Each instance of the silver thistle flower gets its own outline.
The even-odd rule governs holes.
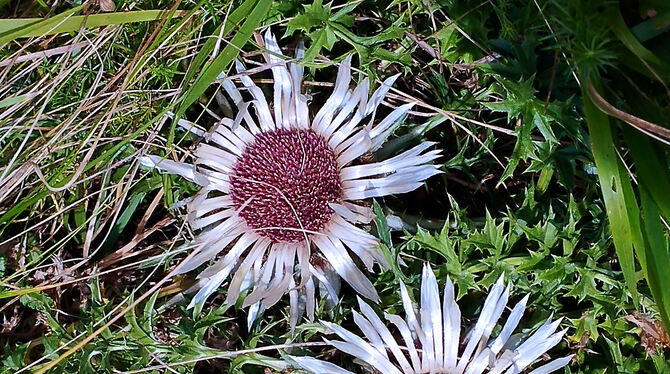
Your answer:
[[[390,331],[369,305],[359,298],[360,313],[353,311],[354,320],[364,334],[363,338],[333,323],[321,322],[325,327],[339,336],[343,341],[324,340],[330,345],[363,361],[380,373],[391,374],[429,373],[434,374],[520,373],[561,340],[566,330],[555,332],[561,321],[549,319],[526,340],[522,334],[512,335],[522,316],[528,300],[528,295],[513,307],[498,336],[491,340],[491,334],[506,307],[509,296],[509,286],[505,289],[502,276],[491,290],[482,308],[480,316],[475,325],[465,336],[461,337],[461,312],[456,302],[453,283],[447,279],[441,304],[436,278],[429,266],[425,266],[422,273],[421,297],[418,315],[414,309],[405,285],[401,282],[401,296],[406,315],[404,319],[396,315],[385,314],[386,320],[394,325],[402,338],[402,342],[396,341]],[[301,368],[316,374],[353,374],[349,371],[328,362],[309,357],[290,356]],[[568,364],[573,356],[567,356],[552,361],[533,370],[532,374],[550,373]],[[459,355],[459,346],[465,346]]]
[[[368,164],[352,163],[364,154],[378,149],[414,104],[410,103],[397,108],[375,125],[376,110],[397,77],[388,78],[369,98],[367,77],[352,91],[350,57],[340,64],[333,93],[310,122],[307,98],[301,92],[303,68],[293,62],[286,63],[274,37],[268,29],[265,40],[274,80],[274,99],[272,110],[259,87],[246,75],[239,76],[241,83],[253,100],[245,102],[240,88],[230,79],[223,79],[222,86],[240,112],[235,119],[224,118],[209,132],[192,123],[181,120],[181,125],[210,141],[197,147],[193,164],[175,162],[154,155],[140,158],[142,165],[179,175],[202,186],[202,191],[187,205],[190,227],[204,230],[197,238],[197,254],[180,269],[181,274],[193,270],[222,253],[223,257],[198,275],[199,281],[190,291],[198,291],[188,307],[194,306],[208,297],[230,276],[226,304],[233,305],[245,287],[251,288],[242,305],[251,307],[249,322],[253,321],[260,311],[276,303],[284,294],[289,293],[292,327],[296,324],[302,309],[306,309],[309,319],[314,317],[316,285],[331,303],[338,298],[339,280],[332,277],[333,270],[364,298],[377,302],[378,296],[371,282],[354,263],[351,253],[355,254],[371,272],[375,263],[388,268],[387,260],[377,248],[377,239],[355,225],[371,222],[371,208],[355,203],[363,199],[408,192],[417,188],[429,177],[438,173],[438,166],[429,163],[440,155],[438,150],[429,150],[433,143],[426,142],[389,159]],[[295,57],[300,60],[305,51],[300,44]],[[238,61],[237,72],[244,73],[244,66]],[[255,117],[248,111],[249,107],[255,109]],[[293,272],[299,274],[297,283]]]

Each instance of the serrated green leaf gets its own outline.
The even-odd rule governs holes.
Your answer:
[[[32,342],[28,342],[23,344],[15,346],[13,350],[10,349],[9,345],[5,345],[2,361],[2,366],[7,369],[18,371],[19,370],[24,369],[25,365],[24,363],[27,351],[29,346]]]
[[[329,4],[323,5],[322,0],[316,0],[310,5],[304,5],[304,12],[297,15],[287,23],[287,30],[285,35],[292,35],[297,29],[305,32],[309,32],[313,29],[320,26],[323,27],[330,17],[331,8]]]
[[[591,314],[587,314],[576,320],[571,320],[576,328],[574,335],[576,338],[576,340],[581,340],[584,334],[587,333],[589,334],[589,340],[595,341],[599,339],[600,334],[598,328],[598,323],[596,318]]]
[[[377,232],[377,234],[381,240],[387,247],[392,248],[393,244],[391,238],[391,233],[387,223],[386,217],[381,207],[375,199],[373,202],[373,212],[375,216],[374,220]]]
[[[21,296],[20,300],[21,304],[25,306],[34,310],[49,314],[54,307],[54,303],[52,299],[47,295],[41,292],[35,293]]]

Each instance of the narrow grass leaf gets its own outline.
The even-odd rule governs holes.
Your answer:
[[[35,96],[34,94],[25,94],[23,95],[22,95],[11,97],[1,100],[0,101],[0,109],[3,108],[8,107],[21,102],[25,100],[29,100]]]
[[[590,97],[585,85],[583,85],[583,97],[585,116],[590,135],[592,152],[594,157],[607,212],[615,248],[625,280],[633,299],[637,303],[639,298],[636,286],[634,246],[634,236],[639,238],[639,215],[637,201],[627,200],[626,190],[632,191],[632,187],[623,167],[616,153],[610,120],[608,116],[596,108]],[[593,82],[595,87],[599,86],[597,82]]]
[[[168,12],[163,10],[151,10],[107,13],[84,16],[71,16],[75,13],[82,9],[80,6],[46,19],[37,18],[19,19],[4,19],[0,20],[0,44],[4,44],[8,42],[19,38],[43,36],[77,31],[81,28],[93,28],[110,25],[117,25],[137,22],[152,21],[163,18]],[[179,11],[174,14],[181,16],[187,12]]]
[[[670,266],[669,239],[660,217],[665,217],[666,222],[670,222],[670,177],[667,173],[659,172],[668,168],[664,153],[657,144],[647,137],[626,126],[623,130],[636,168],[642,206],[645,245],[646,271],[646,277],[653,297],[658,307],[660,316],[667,330],[670,329],[670,287],[670,274],[667,270]]]
[[[73,14],[80,11],[83,6],[79,6],[47,19],[37,19],[33,18],[27,19],[4,19],[0,20],[0,45],[3,45],[13,40],[24,37],[35,36],[34,34],[40,35],[40,30],[44,33],[48,32],[53,29],[58,28],[60,24],[67,22],[69,17],[70,20]],[[79,26],[81,26],[81,22],[80,20]]]
[[[165,40],[182,28],[191,21],[191,17],[198,11],[205,0],[201,0],[197,6],[188,11],[180,11],[176,9],[179,3],[175,3],[169,11],[164,11],[164,21],[160,25],[161,28],[152,42],[143,54],[140,61],[135,66],[133,70],[130,74],[131,78],[137,76],[142,68],[144,68],[146,60],[154,57],[153,51],[157,50]],[[171,26],[170,20],[176,16],[181,17],[181,20],[175,24]]]
[[[666,235],[666,231],[661,221],[660,214],[658,207],[651,196],[645,188],[641,188],[640,192],[642,207],[644,214],[644,232],[646,244],[648,244],[645,248],[647,263],[646,273],[649,286],[657,306],[662,321],[667,330],[670,325],[670,287],[670,270],[670,241]]]
[[[628,27],[625,22],[620,11],[617,7],[611,11],[609,18],[614,32],[622,43],[632,55],[624,55],[620,56],[620,61],[624,63],[629,67],[642,73],[648,75],[648,70],[653,69],[652,74],[657,78],[661,78],[667,83],[670,79],[670,69],[664,61],[642,45]],[[644,61],[647,64],[640,64],[640,60]],[[646,69],[642,67],[646,65]]]

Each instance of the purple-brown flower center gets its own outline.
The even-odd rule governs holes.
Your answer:
[[[324,139],[311,130],[280,129],[256,135],[253,143],[248,144],[234,166],[232,179],[231,196],[236,208],[244,207],[239,214],[251,228],[256,229],[258,234],[266,237],[275,242],[297,242],[305,239],[304,231],[318,232],[324,227],[333,213],[328,203],[339,201],[341,193],[341,183],[335,155]]]

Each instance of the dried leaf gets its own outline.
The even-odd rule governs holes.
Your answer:
[[[18,325],[20,320],[20,317],[18,311],[18,306],[15,306],[13,312],[12,316],[8,321],[6,316],[3,316],[2,331],[1,329],[0,334],[8,334],[12,332]]]
[[[625,319],[630,322],[636,325],[641,329],[639,334],[640,336],[641,344],[645,349],[645,350],[651,354],[657,353],[658,348],[665,347],[670,347],[670,338],[661,323],[649,316],[640,313],[635,310],[633,313],[626,316]]]
[[[104,12],[111,12],[115,10],[116,6],[113,0],[99,0],[99,5],[100,9]]]

